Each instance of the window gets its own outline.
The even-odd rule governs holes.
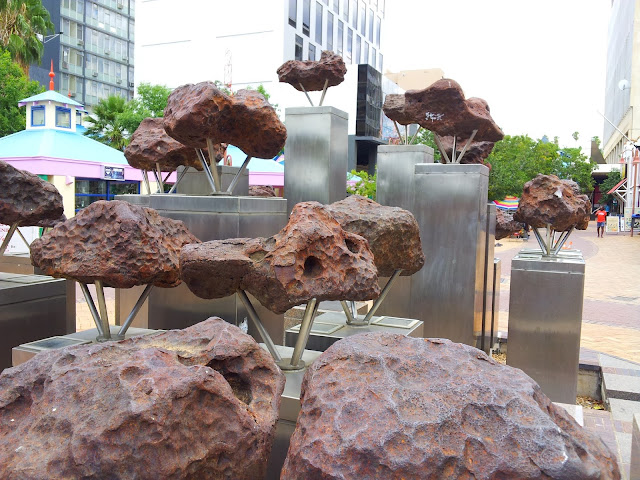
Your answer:
[[[294,28],[296,27],[297,15],[297,0],[289,0],[289,25],[293,26]]]
[[[343,52],[343,47],[344,25],[342,21],[338,20],[337,37],[337,51],[338,55],[342,56]]]
[[[45,126],[45,106],[32,106],[31,111],[31,126]]]
[[[300,36],[296,35],[295,38],[295,60],[302,60],[303,52],[303,40]]]
[[[309,41],[308,50],[308,59],[314,61],[316,60],[316,47],[310,42]]]
[[[368,64],[369,62],[369,46],[367,42],[364,42],[363,49],[363,62],[364,64]]]
[[[303,0],[303,24],[302,33],[305,35],[309,36],[310,34],[310,4],[311,0]]]
[[[353,30],[349,28],[347,34],[347,43],[346,48],[347,56],[346,61],[347,59],[347,63],[351,63],[352,57],[353,34]]]
[[[366,34],[366,6],[365,4],[361,2],[360,5],[360,24],[359,29],[363,36],[367,35]]]
[[[67,108],[56,106],[55,119],[55,126],[63,128],[71,128],[71,109]]]
[[[350,6],[351,12],[350,11],[351,19],[351,24],[353,28],[357,28],[357,13],[358,15],[357,1],[355,0],[351,0]]]
[[[349,21],[349,4],[350,0],[343,0],[343,16],[348,24]]]
[[[337,15],[338,14],[340,13],[340,0],[333,0],[333,9]]]
[[[374,17],[373,10],[369,10],[368,33],[368,38],[369,42],[373,42],[373,19]]]
[[[382,72],[383,68],[383,55],[380,53],[378,57],[378,71]]]
[[[377,52],[375,48],[371,48],[371,64],[375,69],[376,67]]]
[[[360,64],[361,43],[361,37],[358,35],[356,35],[356,39],[355,56],[355,64]]]
[[[327,43],[327,50],[332,51],[333,51],[333,30],[334,16],[331,12],[327,12],[327,27],[326,31]]]
[[[76,110],[76,126],[82,126],[82,113],[78,110]]]
[[[113,200],[115,195],[128,194],[139,194],[140,190],[140,186],[139,182],[133,181],[113,181],[94,179],[76,179],[75,184],[75,208],[76,212],[85,207],[97,201],[104,200]]]
[[[315,39],[317,43],[322,44],[322,40],[323,32],[322,28],[323,14],[323,9],[322,5],[318,2],[316,2],[316,11],[315,34]]]
[[[376,17],[376,47],[380,48],[380,37],[381,21],[379,17]]]

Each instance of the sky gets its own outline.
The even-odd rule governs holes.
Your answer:
[[[602,137],[604,120],[597,112],[604,112],[604,98],[607,33],[611,0],[386,0],[386,10],[384,39],[384,70],[392,71],[434,68],[441,68],[446,78],[454,79],[461,85],[467,97],[482,97],[488,102],[493,118],[507,135],[527,134],[533,138],[558,136],[561,146],[576,147],[571,133],[578,131],[580,135],[578,145],[589,155],[591,136]]]

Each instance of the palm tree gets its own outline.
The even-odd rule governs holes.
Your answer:
[[[49,13],[39,0],[0,0],[0,45],[10,53],[12,59],[18,63],[27,75],[30,63],[40,63],[42,58],[44,48],[42,38],[49,33],[54,31],[54,26],[50,19]]]
[[[87,129],[85,134],[91,138],[119,150],[123,150],[128,143],[128,141],[125,128],[120,120],[120,118],[126,109],[126,100],[118,96],[111,96],[106,99],[100,100],[93,110],[93,114],[88,119],[91,124]]]

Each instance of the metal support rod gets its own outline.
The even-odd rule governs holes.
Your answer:
[[[153,172],[156,179],[157,185],[157,193],[164,193],[164,187],[162,179],[162,175],[160,169],[159,163],[156,162],[156,168]]]
[[[573,227],[571,227],[568,231],[564,232],[564,237],[561,235],[554,249],[554,255],[557,255],[565,243],[569,236],[572,232],[573,231]]]
[[[142,175],[143,179],[147,192],[147,194],[151,195],[151,190],[149,181],[148,174],[147,170],[142,170]]]
[[[214,180],[215,185],[218,192],[222,191],[221,181],[220,176],[217,169],[217,163],[215,159],[214,150],[215,150],[213,141],[209,138],[206,139],[209,159],[212,170],[211,170]]]
[[[169,191],[170,194],[175,192],[177,187],[180,182],[184,177],[188,171],[189,167],[185,166],[184,168],[176,180],[176,181]]]
[[[312,107],[314,106],[314,105],[308,93],[305,89],[301,82],[299,84],[302,90],[305,94]]]
[[[441,139],[439,135],[434,132],[434,139],[443,158],[445,160],[444,163],[450,163],[449,157],[446,153],[445,149],[443,147]]]
[[[106,303],[104,295],[104,288],[102,280],[95,280],[94,282],[98,301],[98,305],[100,314],[100,319],[102,323],[103,329],[103,335],[105,339],[111,339],[110,329],[107,310]]]
[[[264,327],[259,317],[245,291],[241,290],[236,291],[242,302],[247,310],[249,316],[266,346],[276,362],[281,362],[282,358],[276,348],[270,336]]]
[[[306,346],[313,322],[317,309],[318,302],[317,302],[316,298],[312,298],[307,304],[296,342],[291,360],[291,365],[295,367],[299,364]]]
[[[461,160],[474,138],[478,131],[479,130],[475,129],[470,137],[467,141],[460,154],[457,159],[457,161],[459,164]]]
[[[547,224],[546,229],[546,241],[547,255],[551,255],[552,241],[552,229],[550,224]]]
[[[100,317],[97,310],[94,302],[87,285],[84,283],[79,282],[82,291],[95,324],[97,329],[100,336],[104,336],[104,332]]]
[[[380,295],[376,300],[370,311],[366,315],[364,319],[364,324],[369,324],[371,320],[375,313],[382,303],[389,292],[393,283],[401,273],[403,269],[396,269],[393,274],[389,279],[387,283],[383,289]]]
[[[398,123],[394,120],[393,122],[397,133],[398,135],[399,141],[401,141],[403,140],[402,135],[400,131]]]
[[[413,144],[414,140],[415,140],[422,127],[420,126],[419,125],[415,133],[412,137],[410,142],[409,143],[409,144]]]
[[[5,252],[14,233],[18,226],[17,222],[11,225],[0,248],[0,256],[4,255]]]
[[[26,239],[18,227],[16,230],[16,231],[19,235],[29,250],[30,250],[30,245],[28,241]]]
[[[153,287],[153,284],[148,284],[142,293],[125,321],[118,332],[118,336],[124,336],[126,332],[135,318],[141,308],[149,295]]]
[[[546,252],[546,248],[544,240],[543,240],[541,235],[538,230],[537,227],[532,226],[532,230],[536,238],[543,253],[544,255]]]
[[[352,313],[350,305],[345,301],[344,300],[340,302],[344,312],[347,318],[346,323],[350,326],[353,322],[354,324],[355,319]]]
[[[196,149],[196,153],[201,162],[203,169],[212,189],[213,193],[218,193],[215,182],[208,164],[203,152],[201,149]]]
[[[167,184],[167,181],[173,172],[169,172],[166,176],[163,181],[163,184]]]
[[[451,156],[451,163],[458,163],[456,160],[456,156],[457,138],[455,134],[453,137],[453,142]]]
[[[322,92],[321,98],[320,99],[319,106],[322,106],[328,86],[329,79],[326,79],[325,82]]]
[[[404,125],[405,129],[404,144],[407,145],[408,143],[408,125]]]
[[[232,194],[241,176],[246,169],[249,163],[252,158],[251,156],[247,156],[240,168],[240,169],[236,174],[232,180],[227,190],[227,193]]]

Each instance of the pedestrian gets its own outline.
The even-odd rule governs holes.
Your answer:
[[[596,213],[597,230],[597,234],[599,238],[603,238],[607,213],[604,206],[600,206]]]

